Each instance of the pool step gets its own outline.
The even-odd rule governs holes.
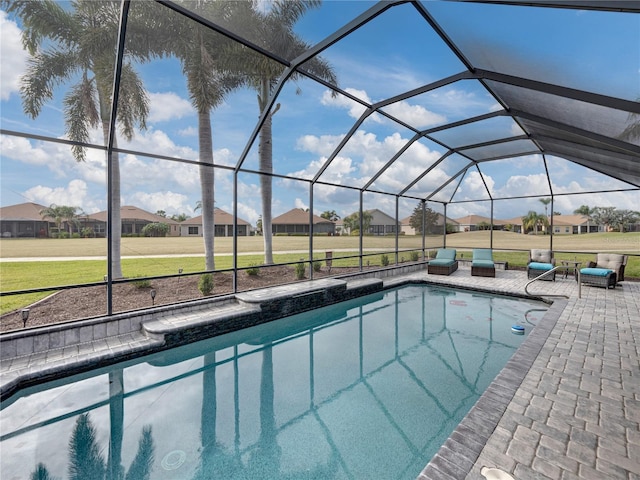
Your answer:
[[[141,324],[142,331],[150,338],[163,341],[167,345],[174,345],[188,343],[261,323],[261,309],[259,305],[247,305],[233,300],[223,302],[212,302],[208,308],[201,308],[190,311],[167,314]]]

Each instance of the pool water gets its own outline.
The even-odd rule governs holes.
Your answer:
[[[133,478],[170,479],[415,479],[542,316],[547,306],[538,302],[423,285],[412,285],[357,299],[150,356],[22,392],[4,405],[0,415],[0,470],[3,480],[28,479],[38,468],[55,478],[103,479],[127,473]],[[512,325],[524,325],[525,335],[512,334]]]

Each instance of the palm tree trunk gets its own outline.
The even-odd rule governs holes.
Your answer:
[[[123,468],[121,462],[124,422],[124,400],[123,369],[117,369],[109,373],[109,401],[110,423],[110,433],[109,452],[107,468],[107,480],[121,480]]]
[[[273,264],[272,239],[272,179],[271,174],[273,170],[272,133],[272,112],[267,117],[260,131],[259,140],[259,169],[261,173],[260,178],[262,209],[262,225],[264,245],[264,263],[268,265]],[[264,110],[269,94],[268,82],[265,78],[262,85],[262,89],[259,95],[260,111]]]
[[[203,231],[203,237],[205,253],[205,269],[213,271],[215,267],[214,262],[214,236],[215,232],[214,209],[214,179],[213,156],[213,147],[210,112],[207,110],[198,113],[199,129],[199,139],[200,161],[199,171],[200,175]]]
[[[119,154],[115,151],[111,151],[111,164],[109,165],[108,157],[109,153],[107,151],[107,164],[110,169],[111,181],[111,235],[108,240],[111,244],[111,260],[112,278],[116,279],[123,278],[121,263],[121,235],[122,231],[121,210],[121,189],[119,159]],[[106,145],[108,137],[109,127],[109,120],[103,120],[102,125]],[[117,149],[117,136],[113,137],[113,147]]]

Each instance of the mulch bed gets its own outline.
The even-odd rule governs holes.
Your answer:
[[[75,320],[103,316],[107,313],[106,286],[76,288],[59,291],[28,307],[30,311],[26,328],[61,323]],[[204,298],[198,287],[199,275],[186,276],[150,280],[150,286],[137,286],[132,283],[113,285],[112,309],[113,314],[161,305],[165,305]],[[244,270],[238,273],[238,292],[300,281],[296,277],[294,268],[289,266],[262,267],[258,275],[248,275]],[[213,297],[233,293],[233,278],[230,272],[214,273],[214,286]],[[5,332],[24,329],[21,312],[20,310],[0,316],[0,332]],[[330,273],[324,269],[314,273],[314,278],[319,278],[358,271],[358,268],[333,268]],[[151,290],[155,290],[155,299],[151,298]]]

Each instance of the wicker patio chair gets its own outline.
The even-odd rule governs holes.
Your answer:
[[[471,276],[495,277],[495,266],[491,249],[473,249],[473,254],[471,270]]]
[[[628,257],[625,255],[605,253],[597,253],[595,261],[590,261],[585,268],[580,269],[581,279],[581,283],[595,286],[599,286],[607,288],[612,287],[614,289],[617,283],[624,280],[624,271]]]
[[[445,275],[449,275],[458,269],[458,263],[456,259],[456,249],[450,249],[440,248],[437,253],[435,259],[430,260],[427,267],[428,274]]]
[[[529,279],[533,279],[554,268],[556,263],[552,250],[536,249],[532,249],[529,253],[529,257],[527,267],[527,275]],[[555,276],[556,272],[553,273],[542,278],[541,280],[555,281]]]

